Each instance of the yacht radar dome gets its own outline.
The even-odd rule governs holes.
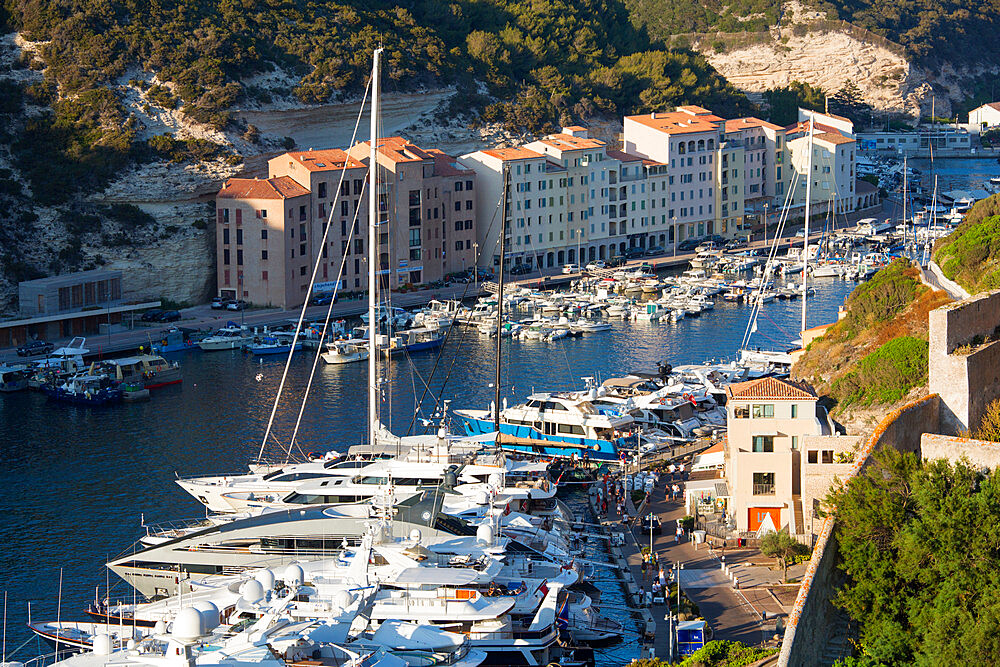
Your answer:
[[[196,639],[202,635],[203,618],[200,612],[196,609],[192,607],[185,607],[179,611],[173,622],[172,635],[179,640],[184,641],[191,641]]]
[[[422,537],[421,530],[415,528],[410,531],[409,536],[410,540],[414,542],[420,544]]]
[[[112,641],[109,635],[102,633],[98,633],[93,640],[93,653],[97,655],[106,656],[111,654],[112,650]]]
[[[302,584],[304,579],[304,572],[301,566],[297,564],[289,564],[284,571],[284,583],[288,586],[297,586]]]
[[[268,569],[264,569],[256,572],[253,578],[260,583],[265,591],[274,589],[275,579],[275,575],[273,571]]]
[[[264,589],[261,583],[255,579],[246,582],[243,586],[241,592],[241,597],[247,602],[253,604],[258,602],[264,598]]]
[[[476,536],[477,542],[485,544],[492,544],[494,535],[492,527],[488,524],[480,524],[477,529]]]

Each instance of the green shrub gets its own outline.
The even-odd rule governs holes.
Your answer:
[[[1000,288],[1000,196],[995,195],[975,204],[962,222],[951,234],[936,242],[933,255],[936,262],[948,278],[957,282],[971,293]]]
[[[926,383],[928,372],[928,342],[909,336],[900,336],[889,341],[859,361],[855,369],[835,381],[830,392],[840,403],[843,408],[852,405],[892,404],[903,398],[912,388]]]

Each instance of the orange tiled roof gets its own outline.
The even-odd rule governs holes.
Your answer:
[[[321,171],[340,170],[344,168],[346,163],[348,168],[366,168],[364,164],[348,155],[346,151],[339,149],[325,149],[321,150],[297,151],[286,153],[289,157],[298,162],[309,171]]]
[[[728,399],[810,399],[815,400],[817,396],[811,386],[806,383],[771,377],[767,377],[745,382],[728,385],[726,389]]]
[[[723,119],[713,116],[695,116],[689,113],[677,112],[658,113],[630,116],[627,119],[667,134],[680,134],[717,131],[719,126],[715,119],[721,121]]]
[[[605,152],[609,158],[618,160],[624,162],[645,161],[642,157],[614,149],[610,149]]]
[[[242,199],[285,199],[309,194],[310,191],[299,184],[293,178],[286,176],[265,179],[256,179],[234,178],[227,180],[217,195],[218,198]]]
[[[725,120],[720,117],[715,115],[712,111],[696,105],[677,106],[677,112],[683,113],[689,115],[694,115],[708,120],[719,121]]]
[[[565,151],[575,150],[601,148],[607,145],[603,141],[584,137],[580,137],[568,134],[559,133],[547,136],[539,142]]]
[[[430,149],[426,152],[435,160],[434,169],[434,176],[451,176],[470,175],[474,173],[474,170],[466,168],[460,164],[456,158],[445,153],[438,149]]]
[[[745,128],[761,127],[773,130],[782,130],[782,126],[753,117],[745,117],[741,118],[728,120],[725,123],[725,130],[728,132],[738,131]]]
[[[824,132],[814,136],[814,140],[820,140],[839,145],[839,144],[854,143],[856,142],[853,138],[846,137],[840,133],[828,132]]]
[[[482,153],[505,161],[510,160],[516,160],[538,158],[543,158],[544,155],[535,151],[521,147],[513,147],[509,148],[484,149]]]
[[[808,134],[809,125],[809,121],[801,121],[785,127],[786,132],[791,133],[799,133],[799,132]],[[825,133],[842,134],[841,131],[834,127],[817,122],[813,122],[814,132],[819,133]],[[815,136],[819,136],[817,133]]]

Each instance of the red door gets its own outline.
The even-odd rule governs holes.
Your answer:
[[[748,508],[748,521],[749,531],[753,532],[758,530],[769,514],[774,527],[777,531],[781,528],[780,517],[780,508]]]

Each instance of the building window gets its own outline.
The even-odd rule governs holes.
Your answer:
[[[773,436],[758,435],[752,437],[752,451],[758,453],[772,453],[774,450],[773,444],[774,438]]]
[[[419,247],[421,244],[420,233],[420,229],[411,229],[409,236],[409,247]]]
[[[409,206],[420,206],[420,190],[409,190]]]
[[[470,191],[473,189],[473,181],[468,179],[465,183],[465,190]]]
[[[752,414],[753,418],[774,418],[774,404],[754,404],[752,408]]]
[[[268,271],[264,270],[266,271],[262,271],[262,279],[263,281],[267,281],[268,279]]]
[[[307,267],[305,266],[301,266],[299,272],[300,276],[305,276]]]
[[[228,228],[224,228],[223,231],[223,243],[225,244],[229,244],[230,242],[230,229]]]
[[[262,250],[261,253],[261,259],[263,260],[267,260],[268,258],[268,251],[266,250]]]
[[[243,242],[243,229],[239,227],[236,231],[236,241],[237,245],[241,245]]]
[[[821,459],[822,463],[827,464],[832,464],[834,461],[834,454],[833,450],[821,450]]]
[[[456,181],[455,184],[454,188],[456,192],[464,190],[463,189],[463,182],[461,181]]]
[[[265,241],[268,237],[268,230],[266,229],[262,229],[261,232],[261,239]]]
[[[775,473],[753,473],[753,495],[775,495]]]
[[[243,263],[243,250],[238,248],[236,253],[237,259],[237,265],[242,265]]]
[[[227,265],[230,264],[230,251],[228,248],[224,249],[223,264]]]
[[[733,411],[733,417],[737,419],[747,419],[750,415],[749,406],[745,404],[735,405]],[[670,231],[673,232],[672,228]]]
[[[798,415],[798,405],[796,404],[792,404],[791,407],[791,418],[795,419]]]
[[[327,198],[327,184],[324,182],[320,182],[318,185],[318,197],[322,199]]]
[[[791,449],[793,450],[797,450],[798,448],[798,436],[791,436]]]

